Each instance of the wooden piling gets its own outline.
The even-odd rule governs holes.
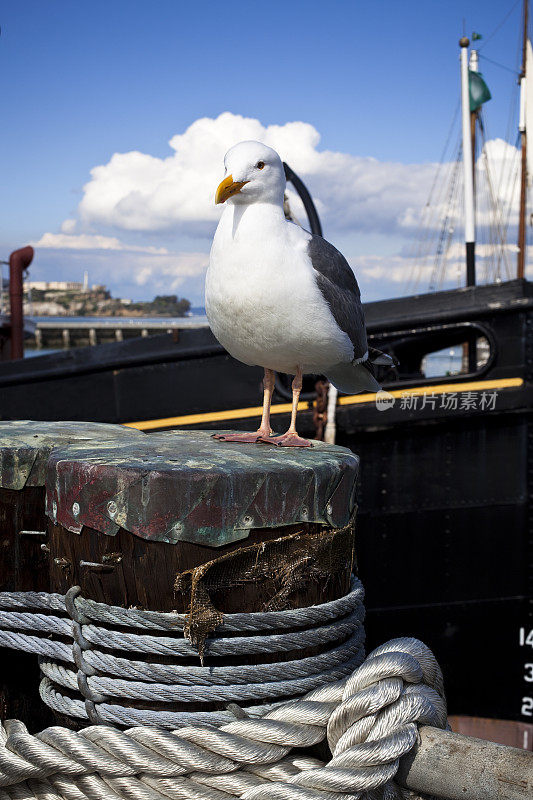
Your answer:
[[[211,433],[173,431],[110,447],[90,443],[86,448],[57,448],[49,457],[46,480],[47,512],[50,518],[50,591],[62,593],[77,584],[86,598],[118,606],[187,613],[196,641],[201,642],[217,628],[223,613],[266,611],[304,607],[335,599],[348,593],[352,569],[354,497],[359,461],[350,450],[320,443],[308,450],[285,449],[267,445],[242,445],[213,439]],[[173,711],[217,710],[220,703],[173,703]],[[242,663],[264,663],[265,654],[242,657]],[[291,657],[314,655],[320,648],[299,651]],[[290,659],[291,654],[269,654],[269,660]]]
[[[48,521],[45,511],[45,472],[48,459],[55,446],[75,445],[98,440],[105,441],[143,438],[143,434],[124,427],[90,423],[0,422],[0,591],[50,591]],[[0,649],[0,719],[15,717],[28,721],[33,730],[52,722],[51,716],[41,702],[38,694],[39,672],[36,658],[31,655]]]
[[[81,423],[0,423],[0,513],[4,522],[1,546],[6,555],[0,562],[0,590],[65,592],[77,584],[86,598],[120,606],[187,613],[199,642],[217,626],[220,614],[305,607],[341,597],[348,591],[352,568],[354,496],[359,463],[352,451],[319,443],[311,449],[297,451],[266,445],[240,445],[217,441],[207,432],[172,432],[147,436],[131,428]],[[51,721],[37,697],[39,679],[36,657],[10,651],[3,660],[2,715],[21,718],[33,730]],[[298,652],[298,657],[315,654],[315,648]],[[56,716],[57,723],[70,724],[70,720]],[[251,655],[242,663],[256,663]]]
[[[533,796],[533,753],[526,751],[426,726],[421,728],[419,742],[411,752],[402,758],[396,780],[404,788],[449,800],[530,800]]]
[[[194,569],[211,561],[214,565],[205,580],[216,571],[216,562],[224,558],[224,569],[234,577],[213,590],[223,613],[272,609],[278,601],[290,608],[332,600],[348,592],[352,560],[352,531],[341,538],[337,534],[350,523],[359,461],[350,451],[321,444],[306,452],[261,445],[230,444],[213,439],[210,433],[198,431],[157,434],[110,449],[97,444],[76,452],[58,448],[50,459],[47,478],[47,507],[50,518],[51,591],[64,592],[73,584],[80,585],[84,596],[101,602],[164,611],[188,611],[191,602],[190,583]],[[292,574],[294,586],[289,592],[265,569],[256,571],[254,580],[244,580],[244,551],[261,543],[261,562],[285,563],[285,578]],[[301,558],[303,548],[309,557],[305,565]],[[318,561],[322,560],[322,574],[318,580]]]

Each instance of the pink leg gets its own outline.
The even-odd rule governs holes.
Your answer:
[[[270,437],[261,436],[260,442],[286,447],[312,447],[312,442],[298,436],[296,429],[296,420],[300,393],[302,388],[302,371],[298,368],[292,384],[293,399],[292,404],[291,421],[289,429],[282,436]]]
[[[258,441],[261,437],[269,437],[272,432],[270,426],[270,410],[271,402],[275,381],[275,375],[273,371],[265,368],[264,375],[264,388],[263,409],[261,423],[259,428],[256,432],[250,433],[245,432],[241,433],[214,434],[213,438],[229,442],[254,443]]]

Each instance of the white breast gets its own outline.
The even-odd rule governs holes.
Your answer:
[[[312,266],[307,253],[308,233],[266,209],[263,215],[255,204],[246,209],[236,225],[233,205],[225,209],[214,239],[206,281],[206,312],[214,335],[233,357],[250,365],[257,365],[292,374],[300,367],[304,372],[321,373],[329,366],[353,359],[353,347],[348,336],[339,329],[314,279]]]

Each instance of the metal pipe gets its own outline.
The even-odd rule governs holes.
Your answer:
[[[448,800],[530,800],[533,796],[533,756],[532,752],[473,738],[423,725],[420,729],[419,741],[413,750],[401,759],[396,781],[403,787],[418,792],[426,793]]]
[[[19,359],[23,357],[23,274],[33,260],[34,250],[31,246],[26,246],[11,253],[9,260],[10,277],[9,282],[10,306],[10,341],[11,345],[10,350],[11,359]]]
[[[462,128],[463,134],[464,193],[465,215],[465,236],[466,256],[467,286],[472,286],[476,284],[475,271],[475,218],[474,197],[473,160],[471,134],[470,109],[469,73],[468,60],[468,47],[470,43],[467,37],[462,37],[459,42],[461,53],[460,61],[461,65]]]

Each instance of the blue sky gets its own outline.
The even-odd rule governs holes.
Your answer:
[[[4,6],[1,16],[0,67],[2,122],[0,161],[2,175],[0,257],[5,258],[11,249],[63,229],[66,234],[101,236],[120,242],[111,248],[60,246],[38,248],[32,273],[35,278],[80,277],[86,267],[97,280],[105,280],[116,295],[152,297],[184,263],[178,254],[196,254],[196,262],[172,288],[198,302],[201,298],[201,254],[207,253],[216,220],[210,214],[187,227],[186,220],[138,228],[104,219],[107,200],[101,212],[86,202],[83,220],[78,209],[94,167],[109,164],[114,154],[136,151],[154,159],[168,159],[175,152],[167,143],[202,118],[216,119],[225,112],[260,121],[265,129],[297,121],[310,124],[321,136],[314,149],[399,165],[425,165],[438,161],[458,96],[458,40],[463,28],[482,32],[481,54],[510,69],[516,68],[520,3],[496,1],[379,0],[363,2],[204,2],[116,0],[81,2],[58,0],[22,0]],[[325,204],[325,234],[343,250],[353,264],[370,257],[399,257],[406,249],[409,232],[387,231],[387,219],[380,225],[334,222],[342,214],[330,196]],[[494,97],[486,111],[489,137],[505,137],[514,75],[483,59],[480,65]],[[162,271],[155,265],[140,284],[136,279],[142,247],[144,268],[153,251],[164,248]],[[303,176],[320,202],[327,163],[321,176],[302,159]],[[371,266],[362,279],[372,297],[394,291],[387,279],[372,281]],[[430,169],[420,169],[420,197],[430,184]],[[214,127],[206,147],[211,148],[218,135]],[[239,138],[238,118],[230,133]],[[509,10],[508,20],[489,38]],[[293,139],[287,152],[294,153],[298,143]],[[198,142],[192,164],[198,164]]]

